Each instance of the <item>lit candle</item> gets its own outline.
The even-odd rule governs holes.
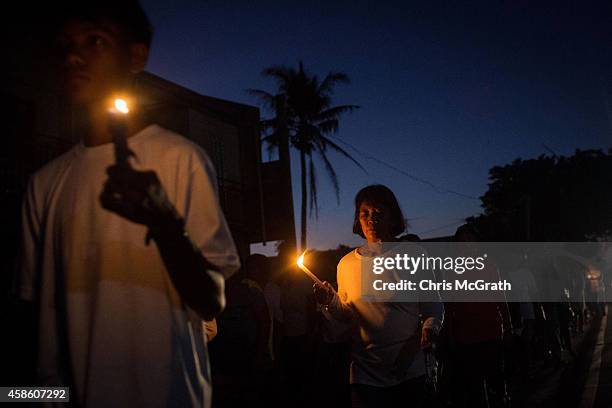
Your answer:
[[[307,251],[307,250],[298,258],[297,263],[298,267],[304,272],[316,283],[322,286],[323,286],[323,282],[313,273],[304,265],[303,260],[304,262],[304,257]]]
[[[117,165],[124,167],[129,167],[129,156],[133,155],[127,144],[128,131],[127,120],[128,114],[130,111],[129,106],[126,100],[121,98],[116,98],[113,102],[113,107],[109,111],[109,129],[113,137],[113,139],[116,161]]]

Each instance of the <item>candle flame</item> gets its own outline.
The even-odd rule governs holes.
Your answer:
[[[323,282],[313,273],[304,265],[304,257],[307,251],[306,249],[298,259],[296,263],[300,269],[316,283],[323,286]]]
[[[115,98],[114,105],[116,110],[121,113],[126,114],[129,112],[128,104],[127,103],[124,99],[118,98],[116,100]]]
[[[300,268],[304,267],[304,257],[307,251],[306,249],[297,260],[297,264]]]

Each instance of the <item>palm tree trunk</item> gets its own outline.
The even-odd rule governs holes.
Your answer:
[[[284,184],[287,194],[286,200],[289,206],[289,212],[291,216],[289,224],[285,226],[285,242],[294,252],[297,251],[296,232],[296,225],[294,209],[292,182],[291,165],[289,137],[289,133],[287,121],[287,108],[285,95],[281,93],[275,96],[276,119],[278,124],[279,142],[278,151],[279,149],[279,160],[286,165],[289,170],[285,175]]]
[[[301,229],[300,242],[300,251],[305,251],[307,247],[307,184],[306,161],[306,154],[304,151],[300,151],[301,182],[301,221],[300,225]]]

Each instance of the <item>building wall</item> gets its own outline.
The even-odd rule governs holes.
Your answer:
[[[260,143],[258,131],[259,109],[252,107],[200,95],[149,73],[140,76],[137,87],[142,103],[149,112],[154,121],[185,136],[203,147],[211,159],[216,169],[219,189],[219,199],[242,257],[248,256],[250,243],[258,241],[264,230],[261,197],[260,159],[259,148]]]

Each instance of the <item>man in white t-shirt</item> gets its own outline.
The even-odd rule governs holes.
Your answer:
[[[41,386],[70,386],[70,400],[77,406],[210,406],[210,376],[203,321],[214,318],[224,307],[224,280],[240,266],[235,248],[217,199],[215,172],[209,158],[198,146],[179,135],[155,125],[145,125],[137,108],[129,112],[124,124],[129,149],[120,157],[118,136],[109,125],[109,100],[130,90],[132,76],[143,69],[147,59],[151,33],[148,20],[136,0],[77,3],[63,16],[58,40],[66,95],[75,108],[81,139],[79,144],[32,175],[23,205],[23,235],[21,264],[15,288],[21,299],[35,301],[39,308],[39,342],[37,375]]]

